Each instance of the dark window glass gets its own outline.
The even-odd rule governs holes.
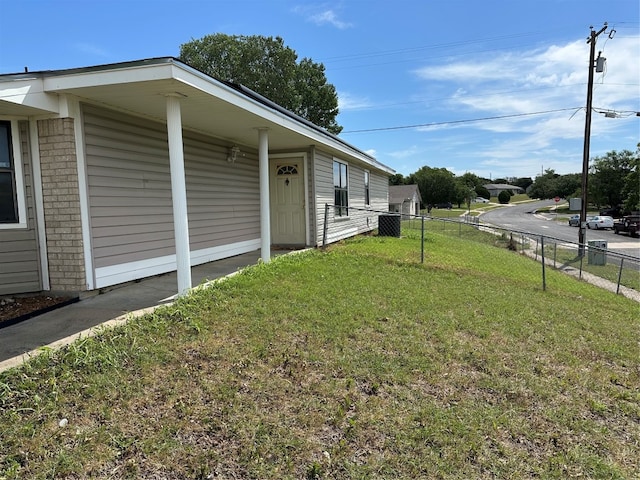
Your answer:
[[[334,162],[333,165],[334,195],[335,213],[338,216],[344,216],[348,215],[348,184],[347,165],[339,162]]]
[[[13,167],[11,143],[11,139],[10,122],[0,122],[0,223],[18,223],[18,218],[15,185],[15,173]]]
[[[364,179],[365,199],[365,205],[370,205],[370,200],[369,179],[369,172],[365,170],[364,175]]]

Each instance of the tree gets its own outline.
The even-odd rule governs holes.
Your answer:
[[[630,213],[636,211],[640,211],[640,143],[638,143],[635,157],[631,162],[631,171],[627,174],[622,192],[622,196],[624,201],[624,209],[625,213]]]
[[[327,82],[324,65],[305,57],[298,63],[296,51],[284,45],[281,37],[247,36],[232,36],[218,33],[193,40],[180,46],[180,59],[200,71],[221,80],[243,85],[253,90],[279,105],[335,134],[341,133],[342,127],[335,122],[338,114],[338,99],[335,87]]]
[[[589,194],[592,201],[598,206],[607,205],[612,207],[616,207],[622,204],[624,200],[623,193],[627,176],[632,172],[634,160],[634,155],[630,150],[625,150],[618,152],[614,151],[609,152],[603,157],[597,157],[592,160],[592,164],[590,168],[589,189]]]
[[[576,192],[580,191],[581,185],[581,174],[565,174],[567,175],[562,175],[556,178],[553,191],[554,197],[557,196],[563,198],[568,198],[576,194]]]
[[[463,202],[469,206],[478,195],[477,192],[478,188],[481,188],[482,180],[475,174],[467,172],[461,176],[456,178],[456,187],[455,200],[459,209]]]
[[[489,191],[484,185],[479,185],[481,186],[477,186],[475,190],[478,197],[480,197],[484,198],[488,200],[492,197]]]
[[[522,188],[526,191],[533,183],[533,180],[529,177],[519,177],[510,182],[511,184]]]
[[[401,185],[406,184],[406,181],[403,175],[399,173],[392,175],[389,178],[389,185]]]
[[[530,189],[529,196],[533,198],[546,199],[552,198],[556,196],[556,189],[557,179],[560,175],[555,173],[554,169],[546,169],[543,175],[537,176]]]
[[[408,184],[417,184],[424,204],[433,204],[449,202],[455,200],[455,192],[456,188],[455,175],[451,172],[444,168],[432,168],[427,166],[423,166],[417,171],[409,176]]]

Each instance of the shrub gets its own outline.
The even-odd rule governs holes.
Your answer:
[[[511,196],[510,192],[505,190],[500,192],[498,196],[498,200],[500,204],[508,204],[510,200]]]

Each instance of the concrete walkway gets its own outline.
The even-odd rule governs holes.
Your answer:
[[[99,294],[87,297],[78,302],[0,329],[0,371],[17,366],[30,357],[38,354],[43,346],[55,348],[68,344],[80,337],[90,336],[97,326],[112,325],[125,322],[128,318],[149,312],[158,306],[171,303],[175,298],[177,290],[176,272],[158,276],[104,290]],[[213,280],[233,274],[244,267],[258,263],[261,252],[256,251],[204,264],[192,268],[192,285],[196,286],[208,280]],[[274,251],[271,256],[286,253],[288,251]]]

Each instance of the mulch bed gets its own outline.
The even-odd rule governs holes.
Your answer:
[[[6,327],[15,324],[19,322],[78,301],[78,297],[35,295],[30,296],[17,296],[0,298],[0,328]]]

